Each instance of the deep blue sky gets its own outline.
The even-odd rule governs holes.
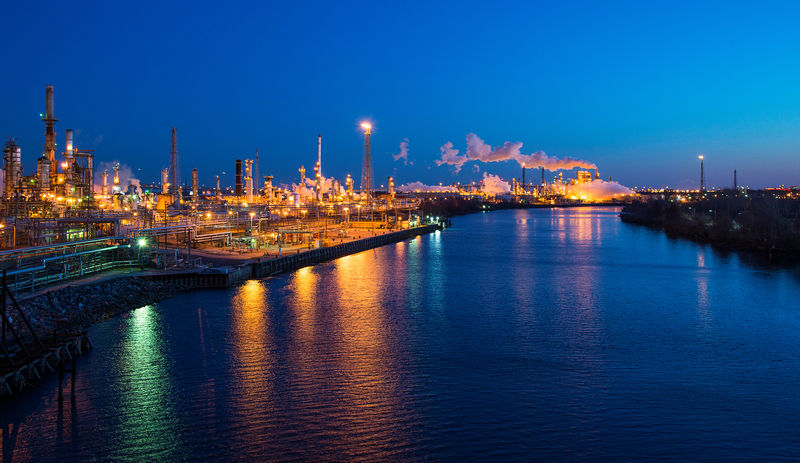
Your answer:
[[[311,169],[316,157],[316,133],[323,132],[323,168],[325,175],[360,177],[362,144],[357,124],[363,117],[374,120],[373,151],[376,184],[392,173],[399,183],[420,180],[428,183],[477,180],[480,176],[468,164],[460,174],[434,164],[441,145],[450,140],[464,153],[466,133],[474,132],[491,144],[522,140],[524,153],[542,149],[550,155],[579,157],[599,164],[600,173],[630,185],[698,185],[697,153],[705,152],[709,185],[728,185],[737,167],[741,183],[755,186],[800,183],[800,11],[794,2],[629,2],[516,2],[373,2],[287,2],[214,5],[130,2],[6,2],[3,7],[3,37],[0,41],[0,138],[15,137],[22,147],[26,171],[31,171],[43,145],[44,86],[55,84],[58,140],[63,147],[65,129],[74,128],[79,146],[96,150],[98,162],[116,160],[141,170],[142,181],[153,181],[168,163],[170,127],[178,126],[182,176],[197,166],[202,183],[210,184],[216,171],[228,173],[225,183],[232,183],[233,160],[261,151],[261,172],[270,171],[279,182],[296,181],[298,165]],[[511,162],[480,165],[482,170],[508,177],[519,173]],[[412,167],[391,159],[407,136]]]

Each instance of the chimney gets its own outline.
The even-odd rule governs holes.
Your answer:
[[[235,196],[239,197],[242,196],[242,162],[241,158],[236,160],[235,175]]]

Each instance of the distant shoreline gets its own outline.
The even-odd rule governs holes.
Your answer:
[[[685,238],[695,242],[712,245],[720,249],[760,254],[769,258],[778,257],[794,261],[800,258],[800,202],[788,199],[732,196],[733,197],[703,199],[699,201],[684,203],[661,199],[653,199],[643,202],[626,205],[620,213],[621,221],[645,226],[662,231],[671,237]]]
[[[606,203],[574,203],[554,204],[498,202],[486,202],[475,200],[471,200],[456,198],[446,198],[439,200],[435,200],[423,201],[421,207],[423,215],[429,215],[449,218],[481,212],[485,212],[497,210],[534,209],[571,208],[596,207],[624,207],[627,203],[618,202]]]

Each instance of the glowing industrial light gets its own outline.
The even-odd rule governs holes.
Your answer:
[[[137,245],[140,247],[144,247],[147,246],[147,239],[145,238],[139,238],[137,241]]]
[[[362,122],[360,125],[362,129],[369,131],[371,128],[372,127],[370,123],[368,122]]]
[[[700,155],[699,154],[698,159],[702,160],[704,159],[704,155]]]
[[[250,212],[249,214],[252,219],[255,215],[255,212]]]

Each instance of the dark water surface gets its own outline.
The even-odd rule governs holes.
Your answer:
[[[657,231],[621,223],[613,209],[499,211],[456,218],[454,228],[263,281],[252,281],[232,290],[188,293],[101,324],[90,330],[96,349],[78,362],[77,401],[58,404],[54,376],[16,402],[2,404],[2,453],[5,461],[410,460],[545,460],[661,458],[714,461],[799,459],[800,455],[800,281],[797,270],[751,266],[736,254],[722,255],[705,246],[667,238]]]

